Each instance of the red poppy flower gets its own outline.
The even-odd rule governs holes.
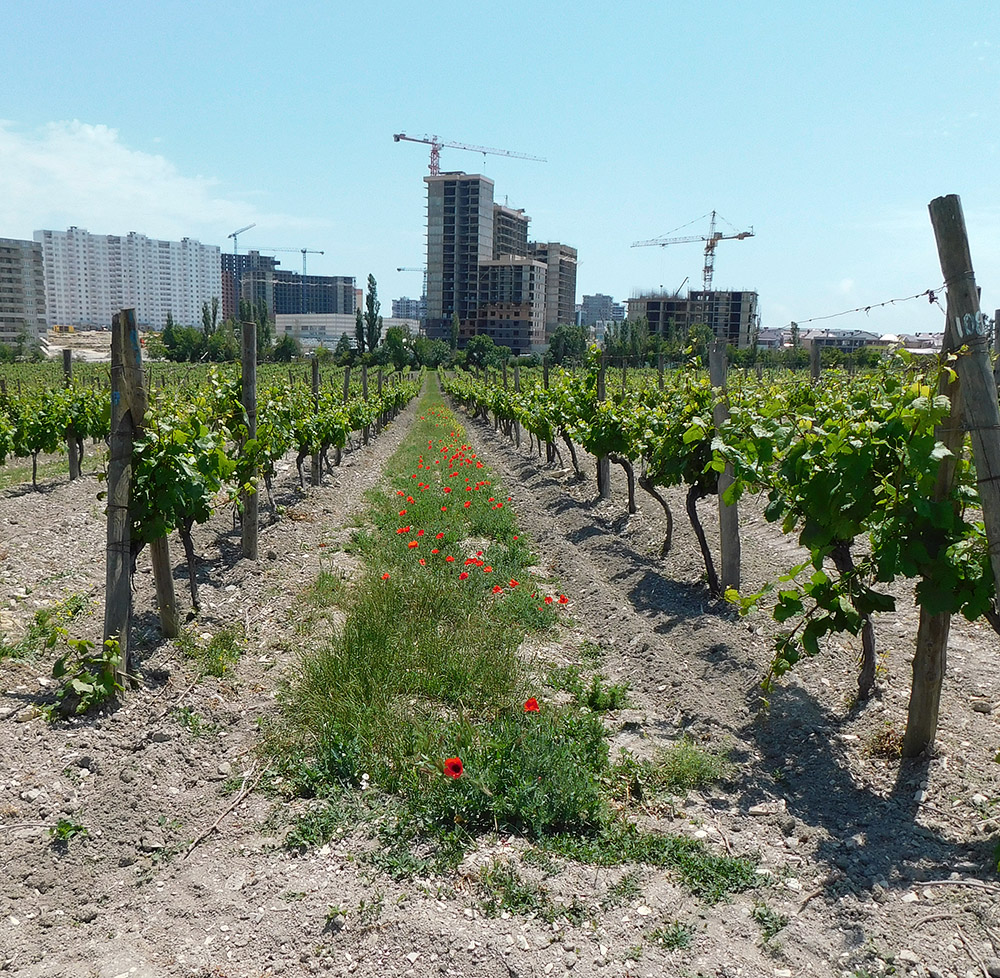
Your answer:
[[[487,565],[483,567],[483,572],[486,573],[492,572],[492,566],[488,565]]]
[[[462,760],[458,757],[453,757],[445,760],[444,765],[444,772],[445,776],[457,780],[463,775],[463,765]]]
[[[447,507],[446,506],[442,506],[441,509],[442,512],[446,512],[447,511]]]
[[[464,580],[468,578],[468,573],[464,571],[460,573],[459,578],[460,580]]]
[[[453,490],[450,486],[446,486],[443,488],[443,492],[448,493],[449,493]]]
[[[417,531],[417,536],[419,537],[423,536],[425,531],[421,529]]]
[[[540,707],[537,698],[531,697],[524,704],[524,712],[540,712]]]
[[[436,535],[436,539],[441,540],[439,539],[443,539],[444,535],[444,532],[440,532]]]
[[[519,585],[519,582],[515,579],[510,579],[509,584],[511,588],[515,587]]]
[[[411,496],[407,496],[406,498],[406,502],[409,503],[414,503],[415,499]]]
[[[404,509],[400,511],[398,515],[402,516],[406,515],[406,512],[408,512]]]
[[[418,545],[418,541],[414,540],[412,540],[408,542],[408,548],[412,549],[417,547]]]
[[[502,593],[503,589],[500,585],[495,585],[493,588],[493,593],[495,594]]]
[[[382,574],[382,580],[388,580],[390,576],[388,572]]]
[[[454,562],[455,559],[453,555],[449,555],[445,558],[447,562]]]
[[[551,605],[549,604],[553,603],[553,598],[550,596],[546,596],[544,600],[546,604]]]
[[[467,501],[464,502],[464,508],[469,508],[471,504],[471,502],[467,500]]]
[[[440,552],[438,548],[433,548],[431,551],[432,554],[437,554]]]
[[[424,566],[426,565],[426,561],[424,558],[420,558],[418,562],[420,565]]]
[[[568,603],[568,598],[563,594],[561,594],[558,599],[559,604],[564,604]]]

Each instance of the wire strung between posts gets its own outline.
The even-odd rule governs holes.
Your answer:
[[[934,289],[928,289],[920,293],[905,297],[891,299],[846,310],[832,314],[794,321],[797,325],[836,318],[846,315],[861,312],[868,314],[871,310],[919,298],[927,298],[930,303],[940,305],[937,294],[944,289],[946,285],[941,285]]]

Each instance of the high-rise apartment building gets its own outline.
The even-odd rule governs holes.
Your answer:
[[[241,286],[243,274],[253,272],[274,271],[279,263],[273,257],[263,256],[254,249],[244,255],[221,253],[222,281],[222,319],[236,318],[242,293]]]
[[[33,241],[0,238],[0,343],[14,345],[23,340],[30,346],[38,341],[46,331],[44,270],[41,244]]]
[[[493,258],[499,258],[505,255],[525,257],[529,254],[528,234],[529,216],[524,213],[523,209],[514,209],[494,203]]]
[[[523,210],[494,203],[494,183],[481,175],[451,172],[427,176],[427,268],[426,329],[429,337],[449,340],[453,313],[459,318],[459,341],[463,347],[470,337],[483,332],[519,354],[537,350],[560,322],[574,323],[577,250],[556,242],[536,243],[528,241],[529,218]]]
[[[582,300],[580,314],[581,325],[588,326],[598,322],[621,321],[625,319],[625,309],[623,305],[615,302],[611,296],[598,293],[593,295],[583,295]]]
[[[407,297],[402,297],[391,301],[392,318],[416,320],[422,321],[426,314],[426,301],[424,296],[419,299],[415,299]]]
[[[513,255],[505,255],[479,264],[479,299],[475,332],[488,334],[497,345],[509,346],[514,353],[527,353],[545,343],[546,266],[530,258]]]
[[[423,177],[427,187],[427,335],[431,338],[450,339],[452,315],[457,313],[460,323],[460,336],[467,338],[475,333],[479,298],[479,264],[493,259],[494,205],[494,182],[480,175],[448,172]]]
[[[250,251],[247,256],[240,256],[247,261],[240,274],[239,297],[254,302],[265,302],[271,316],[317,314],[330,315],[355,314],[355,280],[353,276],[302,275],[296,272],[277,268],[278,262],[273,258],[259,255],[257,251]]]
[[[644,318],[648,321],[650,333],[668,337],[683,338],[691,326],[700,323],[708,325],[716,336],[733,345],[743,348],[749,345],[750,338],[758,321],[757,304],[758,296],[756,292],[744,291],[690,291],[685,297],[677,293],[652,293],[628,299],[628,320]]]
[[[577,262],[577,250],[567,245],[556,242],[529,242],[528,256],[547,266],[545,306],[545,335],[550,336],[560,324],[573,325],[575,321]]]
[[[110,326],[112,316],[124,308],[135,308],[139,328],[162,329],[169,313],[179,325],[200,325],[202,304],[222,297],[220,249],[186,237],[179,241],[156,240],[132,231],[126,236],[91,234],[84,229],[72,227],[65,232],[47,230],[35,231],[34,239],[41,244],[44,265],[47,325]]]

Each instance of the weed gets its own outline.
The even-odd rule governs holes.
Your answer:
[[[208,636],[207,640],[195,638],[190,632],[184,632],[176,641],[184,655],[196,661],[200,674],[218,677],[224,676],[238,660],[247,639],[241,627],[228,627]]]
[[[547,878],[555,876],[562,872],[563,868],[550,853],[533,847],[526,850],[522,856],[522,862],[538,869]]]
[[[384,894],[380,891],[376,890],[373,898],[369,901],[361,899],[355,912],[355,918],[359,926],[363,929],[370,929],[378,924],[384,909]]]
[[[762,944],[769,948],[773,947],[772,941],[781,930],[787,925],[789,918],[772,910],[765,902],[756,902],[751,915],[757,923],[761,931]]]
[[[654,761],[659,783],[662,789],[679,795],[690,790],[703,788],[722,779],[728,771],[728,765],[724,759],[716,755],[705,751],[685,737],[673,745],[660,751]]]
[[[515,915],[523,915],[540,911],[547,901],[547,894],[545,890],[524,881],[512,863],[495,859],[479,871],[478,884],[487,897],[482,906],[483,913],[488,917],[498,917],[502,910]]]
[[[643,951],[643,947],[640,941],[638,944],[630,946],[626,951],[623,958],[628,961],[638,961],[641,959]]]
[[[606,909],[634,900],[641,895],[640,876],[637,870],[630,870],[621,877],[618,882],[609,887],[602,901],[602,906]]]
[[[56,694],[56,702],[43,708],[43,714],[48,720],[82,714],[113,699],[123,688],[118,680],[118,671],[122,662],[121,650],[117,639],[106,639],[102,652],[96,653],[94,642],[84,639],[68,639],[69,650],[54,663],[52,674],[54,678],[63,680],[63,684]]]
[[[77,616],[88,607],[89,601],[84,595],[73,593],[61,601],[36,610],[24,634],[17,642],[8,644],[0,634],[0,658],[33,659],[44,652],[54,649],[60,638],[67,636],[66,624]]]
[[[174,718],[179,724],[190,732],[193,737],[197,738],[205,734],[212,732],[217,729],[215,724],[209,723],[197,712],[191,707],[176,707],[172,712]]]
[[[865,747],[866,752],[869,756],[893,760],[897,760],[902,757],[903,735],[890,723],[886,723],[884,727],[873,735],[868,741]]]
[[[613,684],[605,686],[601,676],[594,674],[591,678],[590,684],[582,697],[582,703],[595,712],[606,712],[621,709],[627,706],[627,684]]]
[[[85,837],[89,834],[87,829],[83,825],[76,823],[64,818],[60,818],[57,823],[49,828],[49,836],[57,843],[67,843],[74,838],[78,836]]]
[[[677,919],[655,929],[649,936],[650,941],[667,951],[681,950],[690,946],[695,929],[691,924],[680,923]]]

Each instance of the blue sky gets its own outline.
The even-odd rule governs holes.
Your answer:
[[[535,239],[564,241],[579,248],[578,296],[601,291],[622,300],[637,289],[700,283],[703,254],[699,244],[631,249],[632,241],[660,237],[714,209],[736,228],[754,227],[754,238],[719,243],[715,287],[757,289],[763,326],[781,326],[938,287],[941,275],[926,207],[931,198],[953,192],[962,197],[985,312],[1000,308],[1000,5],[993,2],[742,2],[429,4],[239,3],[10,1],[0,36],[0,237],[30,237],[35,229],[83,226],[96,233],[141,232],[166,239],[187,235],[230,250],[229,231],[256,222],[240,239],[240,251],[262,246],[310,247],[309,272],[376,277],[386,313],[393,297],[419,294],[420,276],[395,267],[423,265],[426,146],[392,141],[394,131],[545,156],[543,163],[444,149],[441,168],[484,173],[496,181],[496,199],[527,210]],[[941,329],[942,312],[922,299],[823,323],[886,332]],[[706,218],[677,234],[708,233]],[[300,268],[298,256],[284,255],[285,267]]]

